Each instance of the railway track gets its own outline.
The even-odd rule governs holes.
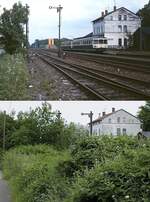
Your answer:
[[[142,60],[138,58],[125,57],[119,56],[113,56],[102,54],[97,55],[95,54],[88,54],[76,52],[67,52],[67,54],[76,58],[83,59],[90,62],[94,62],[98,64],[116,67],[117,68],[129,70],[136,71],[143,73],[150,73],[150,60],[146,59],[147,60],[143,59]]]
[[[141,87],[142,84],[145,89],[145,87],[149,87],[149,83],[150,85],[149,81],[143,79],[142,81],[140,78],[135,78],[134,76],[134,78],[129,75],[127,76],[128,75],[124,75],[114,72],[112,72],[102,69],[88,67],[84,65],[79,64],[81,65],[79,66],[83,68],[81,69],[83,69],[87,70],[85,69],[91,70],[95,72],[100,73],[102,75],[110,76],[110,77],[115,79],[118,78],[122,81],[124,81],[122,80],[129,82],[127,81],[138,82]],[[69,61],[65,62],[64,60],[59,60],[58,58],[54,57],[52,57],[49,53],[48,55],[46,51],[46,54],[45,51],[42,51],[45,55],[46,56],[51,58],[52,59],[59,61],[64,64],[68,65],[68,64],[73,67],[78,67],[76,68],[80,67],[74,63],[68,62]]]
[[[41,53],[37,53],[37,56],[41,58],[42,60],[55,68],[60,71],[75,83],[83,89],[89,94],[92,95],[93,100],[94,99],[103,100],[110,100],[115,99],[113,100],[127,99],[131,100],[132,99],[136,99],[141,100],[146,99],[150,99],[150,95],[136,88],[130,86],[124,83],[119,82],[111,79],[110,78],[100,74],[99,72],[93,71],[93,69],[88,68],[84,66],[67,63],[57,58],[55,58],[47,54],[43,53],[39,52]]]

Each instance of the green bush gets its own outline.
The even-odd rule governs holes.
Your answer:
[[[64,151],[59,152],[48,146],[44,145],[39,145],[37,146],[21,146],[15,149],[6,152],[3,163],[4,176],[10,183],[12,189],[14,193],[14,201],[23,202],[57,202],[61,201],[66,196],[67,188],[67,182],[64,178],[60,177],[59,173],[57,173],[55,169],[59,162],[69,157],[67,152],[62,152]]]
[[[46,145],[22,146],[10,150],[4,155],[3,166],[4,174],[10,183],[14,194],[14,201],[17,202],[143,202],[149,202],[150,196],[150,139],[139,140],[135,137],[121,136],[111,137],[107,136],[99,137],[85,137],[80,136],[76,142],[71,146],[70,151],[58,151],[53,148]]]
[[[127,136],[118,136],[114,137],[110,136],[95,137],[89,136],[85,136],[81,137],[77,140],[72,148],[70,153],[72,158],[64,162],[62,162],[59,166],[59,170],[63,176],[69,177],[74,177],[76,172],[80,172],[80,174],[83,174],[85,169],[89,169],[93,168],[96,164],[104,164],[106,161],[115,159],[117,155],[123,153],[125,149],[134,149],[139,148],[142,143],[143,142],[139,142],[137,138],[135,138]]]
[[[148,140],[140,142],[133,138],[129,137],[118,137],[109,139],[111,140],[107,143],[111,146],[107,146],[105,152],[109,151],[108,156],[106,153],[105,157],[109,157],[110,158],[105,159],[104,163],[95,164],[93,168],[84,170],[84,175],[80,175],[80,174],[76,177],[75,182],[70,190],[70,197],[64,201],[67,202],[137,202],[142,202],[140,201],[149,202],[150,200],[150,164],[150,141]],[[118,149],[118,146],[120,151],[116,150],[116,155],[112,155],[110,155],[110,149],[113,154],[115,153],[115,142]],[[114,156],[111,159],[110,156]]]
[[[26,67],[26,63],[22,55],[20,54],[16,55],[12,55],[4,54],[4,55],[0,57],[0,99],[3,100],[19,100],[26,99],[28,98],[27,91],[27,81],[28,77]]]

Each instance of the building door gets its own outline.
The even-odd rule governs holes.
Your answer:
[[[125,129],[124,127],[122,132],[124,136],[125,134],[126,136],[127,132],[126,127]]]
[[[128,44],[127,43],[127,38],[124,38],[124,46],[126,49]]]
[[[121,135],[121,129],[119,128],[117,128],[117,135]]]
[[[120,38],[119,37],[118,42],[119,47],[123,46],[122,45],[122,39]]]

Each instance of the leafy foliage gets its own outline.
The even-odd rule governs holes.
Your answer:
[[[44,145],[26,146],[22,146],[7,152],[3,161],[3,168],[5,176],[9,180],[15,195],[15,201],[20,202],[28,201],[29,202],[108,202],[149,202],[150,194],[150,171],[149,167],[150,163],[150,158],[149,154],[150,150],[150,140],[140,140],[140,141],[133,137],[122,136],[112,137],[104,136],[100,138],[96,137],[81,137],[72,147],[71,151],[56,151],[51,147]]]
[[[5,154],[5,157],[3,162],[4,176],[9,180],[11,185],[14,192],[14,201],[29,202],[61,202],[66,195],[67,189],[67,182],[58,175],[60,174],[56,172],[55,168],[60,161],[68,158],[68,152],[59,152],[48,146],[44,145],[39,145],[37,146],[22,146],[15,149],[11,150]]]
[[[17,126],[16,125],[16,121],[14,119],[13,115],[6,115],[6,127],[5,131],[6,137],[6,149],[10,148],[11,144],[10,146],[11,137],[11,134],[15,131]],[[3,133],[4,127],[3,129],[4,121],[4,113],[2,112],[0,112],[0,149],[2,149],[3,145]]]
[[[143,123],[143,129],[146,131],[150,131],[150,101],[147,101],[145,105],[146,106],[141,106],[140,109],[138,116],[141,120]]]
[[[20,52],[24,48],[25,44],[24,26],[28,19],[29,11],[26,7],[24,7],[20,2],[14,4],[12,9],[8,10],[4,8],[4,11],[0,17],[0,36],[1,34],[0,40],[0,44],[2,44],[4,48],[7,53],[12,54]]]
[[[20,54],[16,55],[6,55],[0,56],[0,75],[1,73],[0,80],[0,100],[18,100],[27,99],[28,97],[27,88],[28,76],[26,68],[26,64],[24,59],[22,55]]]
[[[117,137],[115,138],[110,138],[105,151],[102,155],[104,155],[105,161],[96,163],[92,169],[84,169],[84,175],[79,173],[75,178],[75,182],[70,189],[70,196],[64,201],[67,202],[114,202],[135,202],[135,201],[139,202],[144,201],[148,202],[150,197],[150,172],[149,168],[150,162],[150,158],[149,154],[150,150],[150,141],[144,141],[139,142],[135,139],[131,137],[123,138],[125,137]],[[101,141],[106,141],[102,137]],[[93,154],[93,160],[95,157]],[[119,146],[119,150],[117,149]]]
[[[148,4],[143,7],[145,8],[143,8],[138,11],[138,15],[142,18],[142,27],[149,27],[150,25],[150,0]]]

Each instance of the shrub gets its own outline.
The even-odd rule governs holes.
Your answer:
[[[138,147],[137,146],[137,141],[132,138],[127,138],[127,142],[123,142],[121,137],[110,140],[110,147],[115,144],[111,144],[114,140],[117,144],[119,139],[121,139],[121,144],[116,146],[122,145],[122,152],[119,152],[115,157],[108,159],[102,165],[101,163],[94,166],[92,169],[88,169],[84,171],[84,175],[78,175],[73,186],[70,191],[70,197],[64,201],[67,202],[126,202],[142,202],[140,201],[148,202],[150,197],[150,171],[149,167],[150,163],[150,156],[149,154],[150,150],[150,146],[149,141],[145,142],[139,142]],[[123,145],[122,143],[126,143]]]
[[[48,146],[44,145],[34,146],[21,146],[15,149],[10,150],[6,154],[3,162],[3,166],[4,174],[6,178],[10,182],[12,189],[14,193],[14,201],[24,202],[28,201],[29,202],[57,202],[61,201],[66,196],[67,188],[67,182],[64,178],[60,177],[59,173],[56,172],[56,167],[60,161],[68,158],[68,153],[63,151],[59,152]]]
[[[22,55],[21,54],[15,55],[9,55],[7,54],[0,57],[0,70],[1,74],[0,79],[0,99],[3,100],[19,100],[26,99],[28,98],[27,91],[27,81],[28,77],[26,69],[26,64],[24,59]]]

